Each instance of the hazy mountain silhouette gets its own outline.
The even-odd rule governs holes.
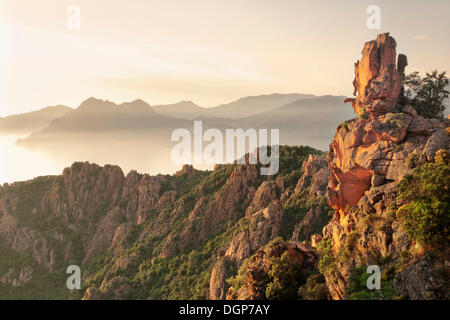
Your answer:
[[[187,112],[182,113],[183,117],[203,120],[203,130],[215,127],[224,133],[227,128],[280,129],[280,144],[307,145],[326,150],[337,126],[343,121],[353,116],[352,107],[343,103],[345,96],[333,96],[309,97],[295,94],[287,96],[274,95],[244,98],[230,104],[232,110],[250,100],[248,111],[238,111],[243,114],[250,113],[253,115],[236,119],[224,118],[205,115],[205,109],[187,101],[172,105],[152,107],[141,99],[118,105],[112,102],[93,98],[87,99],[77,108],[52,121],[47,127],[35,132],[25,139],[18,139],[17,144],[33,150],[38,150],[56,159],[69,163],[75,161],[92,161],[101,164],[118,164],[126,170],[135,169],[152,173],[170,173],[179,169],[180,164],[171,163],[170,152],[177,142],[171,141],[171,133],[178,128],[188,129],[192,136],[194,120],[163,116],[154,110],[168,109],[162,112],[176,115],[175,110],[184,108],[194,110],[195,114],[192,118]],[[269,106],[268,100],[272,100],[276,104],[300,96],[300,98],[281,106]],[[264,101],[263,108],[258,109],[255,100]],[[210,115],[220,114],[221,106],[218,112],[211,112]],[[257,112],[257,110],[268,110],[264,112]],[[236,111],[232,116],[238,116]]]
[[[310,98],[300,99],[269,111],[238,119],[211,118],[207,117],[199,118],[212,127],[243,128],[280,129],[280,144],[296,145],[300,144],[313,146],[322,150],[327,150],[330,139],[332,138],[338,125],[342,122],[354,116],[353,110],[350,104],[343,104],[346,97],[329,95]]]
[[[182,101],[177,103],[165,105],[152,106],[152,109],[156,112],[162,115],[177,118],[192,119],[196,117],[203,112],[206,108],[201,107],[197,105],[191,101]]]
[[[326,95],[307,99],[300,99],[286,105],[273,110],[239,120],[239,124],[257,128],[280,128],[280,142],[283,144],[295,145],[297,144],[310,145],[323,150],[327,150],[329,142],[333,136],[337,127],[341,122],[354,117],[353,109],[350,104],[343,104],[346,97]]]
[[[206,117],[221,118],[236,119],[250,116],[272,110],[297,100],[302,99],[311,98],[315,95],[294,93],[292,94],[276,94],[253,96],[245,97],[230,103],[211,108],[205,108],[199,116]]]
[[[123,166],[125,170],[137,169],[142,170],[146,169],[153,173],[170,172],[179,168],[179,166],[170,162],[171,132],[177,128],[187,128],[189,131],[193,124],[191,120],[178,119],[163,116],[155,112],[148,104],[141,100],[136,100],[118,105],[112,102],[93,98],[83,101],[79,107],[52,121],[49,126],[39,131],[35,132],[25,139],[19,139],[16,144],[32,150],[40,151],[49,156],[57,162],[67,163],[80,160],[97,162],[102,164],[117,163]]]
[[[0,117],[0,134],[29,134],[34,131],[39,130],[49,125],[52,120],[59,118],[65,114],[73,109],[66,106],[60,105],[48,107],[32,112],[8,116],[4,118]]]
[[[214,107],[208,108],[201,107],[190,101],[183,101],[174,104],[153,106],[152,108],[158,113],[162,115],[178,118],[189,119],[203,119],[207,118],[212,119],[237,119],[254,115],[272,110],[297,100],[316,97],[314,95],[306,94],[299,94],[295,93],[291,94],[281,94],[275,93],[275,94],[252,96],[242,98],[232,102]]]
[[[54,120],[45,128],[32,134],[25,140],[31,142],[35,142],[42,138],[49,139],[56,138],[55,133],[62,134],[70,134],[79,133],[85,134],[90,132],[95,133],[106,133],[128,131],[134,132],[152,130],[150,131],[161,130],[165,131],[169,128],[185,125],[188,121],[163,116],[155,112],[150,105],[141,100],[136,100],[132,102],[128,102],[118,105],[112,102],[93,98],[89,98],[81,103],[79,107]]]

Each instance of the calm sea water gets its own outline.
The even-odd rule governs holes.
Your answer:
[[[65,167],[64,163],[57,163],[44,154],[37,151],[31,151],[14,144],[18,137],[16,136],[0,136],[0,184],[32,179],[37,176],[60,174]]]
[[[171,174],[181,169],[181,165],[170,162],[170,149],[155,146],[145,142],[135,143],[131,140],[102,142],[95,143],[91,140],[68,144],[56,144],[51,147],[47,147],[40,149],[29,149],[15,145],[16,139],[24,137],[12,136],[0,136],[0,184],[28,180],[40,176],[61,174],[66,167],[70,167],[75,161],[87,161],[102,165],[108,164],[120,166],[125,175],[131,170],[136,170],[141,173],[158,174]],[[212,169],[211,165],[200,169]]]

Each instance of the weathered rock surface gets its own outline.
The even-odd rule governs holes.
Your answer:
[[[330,205],[342,216],[346,214],[346,210],[354,206],[366,191],[372,186],[377,186],[386,181],[398,181],[409,172],[406,158],[416,157],[418,162],[433,159],[436,152],[440,149],[448,147],[448,138],[445,132],[448,121],[430,120],[418,115],[411,106],[401,107],[398,103],[402,80],[404,76],[404,65],[396,67],[396,41],[386,33],[378,36],[376,40],[366,43],[362,52],[363,56],[355,66],[355,92],[357,96],[353,101],[353,105],[357,114],[362,108],[370,114],[367,118],[358,118],[347,121],[339,127],[330,147],[328,159],[331,176],[327,191]]]
[[[399,55],[397,65],[396,42],[388,33],[384,33],[377,36],[376,40],[365,43],[362,53],[362,58],[355,65],[354,93],[357,97],[351,100],[355,113],[359,114],[364,110],[372,115],[377,115],[397,111],[397,103],[401,88],[401,84],[404,77],[404,70],[407,64],[407,60],[405,55]]]
[[[412,106],[402,106],[398,104],[407,56],[400,55],[396,66],[396,44],[394,39],[387,34],[380,34],[376,40],[365,43],[361,60],[355,64],[355,78],[354,82],[356,99],[351,99],[354,110],[361,117],[347,121],[339,126],[330,147],[328,158],[329,168],[331,172],[327,190],[329,204],[335,211],[334,218],[323,230],[323,238],[331,240],[335,260],[334,267],[326,275],[327,286],[333,299],[344,299],[351,270],[359,265],[378,264],[381,259],[391,259],[402,264],[413,263],[397,276],[396,286],[399,294],[405,294],[412,299],[444,298],[442,291],[442,284],[435,277],[430,265],[423,262],[414,262],[421,254],[395,218],[395,211],[389,207],[395,206],[399,181],[415,167],[427,161],[433,161],[436,153],[439,149],[449,150],[449,138],[444,131],[450,124],[448,120],[428,119],[419,116]],[[407,262],[405,258],[405,252],[412,256]]]
[[[286,213],[284,207],[289,203],[313,201],[317,198],[324,197],[329,174],[325,155],[311,154],[302,165],[303,174],[296,184],[293,190],[285,190],[285,183],[281,175],[275,180],[264,181],[254,193],[253,198],[246,211],[246,216],[249,221],[248,231],[241,232],[234,236],[228,247],[224,250],[224,254],[218,258],[214,266],[210,284],[210,299],[222,299],[230,286],[225,280],[236,274],[229,274],[224,264],[233,265],[236,270],[240,268],[243,262],[276,237],[280,236],[283,220]],[[291,239],[296,243],[309,238],[311,234],[327,222],[328,213],[322,206],[318,205],[309,210],[293,229]]]
[[[401,272],[395,277],[394,284],[399,291],[407,294],[410,299],[415,300],[433,300],[450,299],[450,294],[447,285],[449,285],[434,273],[433,268],[433,262],[426,259],[423,259],[410,265]]]

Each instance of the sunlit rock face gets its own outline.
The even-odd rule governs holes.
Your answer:
[[[403,106],[398,103],[404,77],[404,70],[407,64],[406,55],[396,55],[396,42],[387,32],[378,36],[375,40],[365,43],[362,53],[362,59],[355,64],[355,74],[354,85],[356,98],[347,100],[351,102],[358,117],[347,121],[340,125],[330,146],[328,157],[329,168],[331,172],[327,192],[330,205],[342,216],[350,208],[357,204],[359,200],[370,187],[378,186],[391,181],[398,181],[406,174],[410,172],[404,162],[406,158],[412,154],[417,154],[418,161],[433,159],[436,151],[446,147],[445,123],[436,119],[426,119],[419,115],[411,105]]]
[[[340,126],[330,146],[328,161],[332,173],[329,181],[328,194],[330,205],[338,212],[344,213],[346,209],[350,208],[356,204],[365,192],[373,185],[380,185],[384,180],[393,156],[392,144],[400,143],[405,137],[413,116],[405,113],[397,113],[401,110],[398,101],[404,77],[404,70],[407,64],[406,55],[399,55],[397,64],[396,42],[387,32],[378,36],[375,40],[365,43],[361,60],[355,63],[354,95],[357,97],[346,101],[351,102],[355,112],[360,118],[347,121]]]
[[[404,78],[404,70],[407,64],[407,59],[405,55],[400,54],[397,59],[396,50],[396,42],[388,33],[384,33],[377,36],[375,40],[365,43],[362,53],[362,59],[355,63],[355,78],[353,83],[355,99],[349,99],[352,103],[355,113],[358,114],[365,111],[371,115],[379,115],[384,113],[397,111],[397,103],[401,89],[401,84]]]
[[[355,267],[376,262],[381,258],[390,257],[394,264],[402,261],[401,253],[415,248],[414,242],[410,240],[400,222],[393,217],[389,207],[396,203],[399,181],[407,174],[412,173],[412,168],[429,161],[433,161],[437,151],[444,148],[448,153],[450,141],[445,129],[450,125],[449,119],[428,119],[420,116],[412,106],[399,103],[407,60],[405,55],[396,55],[396,41],[387,33],[378,35],[375,40],[365,43],[361,60],[355,64],[354,99],[346,99],[351,103],[358,117],[346,121],[340,124],[331,143],[327,157],[330,173],[327,189],[328,202],[335,211],[334,217],[323,230],[323,240],[331,240],[333,256],[336,260],[335,267],[325,274],[328,289],[333,299],[345,299],[350,273]],[[430,272],[429,264],[417,253],[411,261],[421,261],[417,263],[414,262],[398,276],[395,285],[398,292],[413,298],[424,299],[441,298],[445,295],[438,295],[443,285],[428,282],[427,277]],[[430,284],[426,291],[421,284],[426,282]],[[418,270],[423,274],[418,277]],[[346,255],[341,254],[348,250]]]

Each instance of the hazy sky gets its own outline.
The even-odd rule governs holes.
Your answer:
[[[90,96],[121,102],[141,98],[153,105],[188,100],[204,106],[212,106],[250,95],[296,92],[317,94],[352,95],[353,64],[359,57],[364,42],[372,39],[379,33],[389,31],[398,42],[398,52],[407,54],[409,62],[408,70],[450,70],[450,1],[380,1],[344,0],[340,1],[262,0],[188,0],[180,1],[126,0],[39,0],[0,0],[0,116],[33,110],[50,105],[63,104],[74,107]],[[369,30],[365,24],[369,15],[365,12],[369,5],[378,5],[381,10],[381,30]],[[67,28],[68,5],[78,5],[81,10],[81,22],[79,31]]]

